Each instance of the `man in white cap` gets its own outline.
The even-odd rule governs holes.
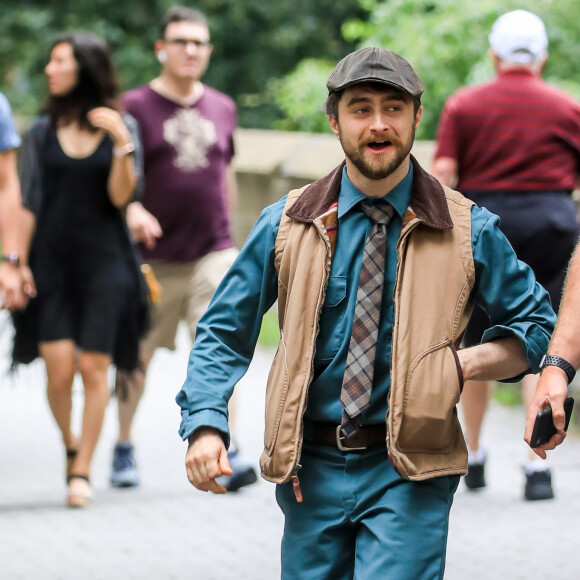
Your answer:
[[[500,216],[502,229],[512,244],[519,259],[530,264],[539,282],[549,291],[554,309],[558,309],[567,264],[578,235],[575,206],[570,196],[580,173],[580,107],[575,99],[541,80],[541,74],[547,59],[548,40],[543,22],[538,16],[524,10],[516,10],[502,15],[495,23],[489,36],[491,56],[497,75],[493,81],[477,86],[460,89],[448,99],[440,120],[435,158],[431,173],[446,185],[453,185],[466,196]],[[479,442],[480,432],[487,405],[490,386],[488,382],[468,382],[462,396],[466,438],[469,450],[469,472],[465,479],[468,489],[478,489],[485,486],[484,469],[485,453]],[[529,500],[553,498],[550,469],[531,452],[526,467],[525,498]],[[478,344],[489,325],[490,312],[476,309],[465,334],[465,345]],[[525,407],[529,406],[539,375],[529,375],[523,379],[523,396]]]

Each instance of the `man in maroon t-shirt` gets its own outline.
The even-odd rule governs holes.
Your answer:
[[[517,10],[503,15],[495,22],[490,37],[491,53],[497,76],[492,82],[459,90],[447,100],[439,123],[436,152],[431,173],[446,185],[453,185],[466,196],[500,216],[502,229],[512,244],[519,258],[530,264],[539,282],[549,291],[554,309],[558,309],[566,268],[578,234],[575,205],[570,196],[580,174],[580,106],[575,99],[541,80],[541,72],[546,62],[548,42],[543,22],[535,15],[523,10]],[[468,489],[485,487],[484,471],[485,453],[479,443],[480,431],[488,400],[489,384],[485,382],[468,382],[462,396],[466,436],[469,454],[469,472],[465,478]],[[531,452],[526,467],[525,499],[547,499],[553,497],[550,470]],[[466,331],[465,344],[469,346],[480,342],[489,323],[488,315],[477,308]],[[523,379],[524,405],[529,406],[539,376],[529,375]]]
[[[128,382],[127,395],[119,397],[119,439],[115,448],[111,484],[118,487],[129,487],[139,484],[131,438],[131,425],[144,388],[146,370],[156,349],[162,347],[174,350],[176,332],[180,320],[186,320],[193,340],[198,321],[207,308],[216,288],[238,254],[232,239],[230,217],[236,203],[236,188],[232,160],[234,149],[233,137],[236,124],[236,105],[230,97],[204,84],[200,80],[208,65],[212,49],[207,23],[203,14],[183,7],[174,7],[167,12],[162,23],[160,39],[155,43],[156,56],[162,66],[161,74],[147,85],[124,94],[124,106],[139,122],[144,152],[145,190],[141,201],[130,204],[127,213],[127,223],[162,288],[160,301],[153,306],[151,329],[141,346],[142,372],[135,373]],[[230,448],[229,458],[234,475],[224,477],[222,485],[232,491],[256,481],[255,469]]]

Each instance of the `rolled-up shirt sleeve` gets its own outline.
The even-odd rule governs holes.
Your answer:
[[[277,276],[274,265],[274,247],[279,223],[285,199],[263,211],[251,232],[238,257],[218,287],[206,312],[198,324],[195,341],[189,359],[186,379],[175,400],[181,408],[182,420],[179,433],[184,440],[201,427],[212,427],[221,432],[225,445],[229,446],[228,411],[228,401],[236,384],[246,372],[252,359],[259,334],[263,316],[274,303],[277,297]]]
[[[514,377],[503,379],[502,382],[518,382],[526,374],[539,372],[539,364],[543,355],[546,351],[556,320],[547,291],[537,282],[534,273],[526,263],[518,260],[512,246],[499,228],[500,218],[483,208],[472,206],[472,242],[476,279],[472,295],[475,302],[489,315],[491,327],[484,332],[481,343],[485,343],[500,338],[513,335],[518,338],[530,367],[527,373]]]

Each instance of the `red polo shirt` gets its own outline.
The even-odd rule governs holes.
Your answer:
[[[546,83],[530,72],[518,70],[503,73],[491,82],[473,87],[462,88],[452,95],[446,103],[439,123],[435,158],[450,157],[458,162],[458,190],[463,192],[504,190],[521,191],[574,190],[576,176],[580,174],[580,105],[573,97]]]

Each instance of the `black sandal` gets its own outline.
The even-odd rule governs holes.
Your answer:
[[[73,466],[76,458],[78,454],[78,448],[72,449],[66,449],[66,478],[68,483]]]
[[[70,474],[67,478],[67,484],[70,484],[71,479],[80,479],[85,481],[90,484],[90,478],[87,476],[79,474]]]

